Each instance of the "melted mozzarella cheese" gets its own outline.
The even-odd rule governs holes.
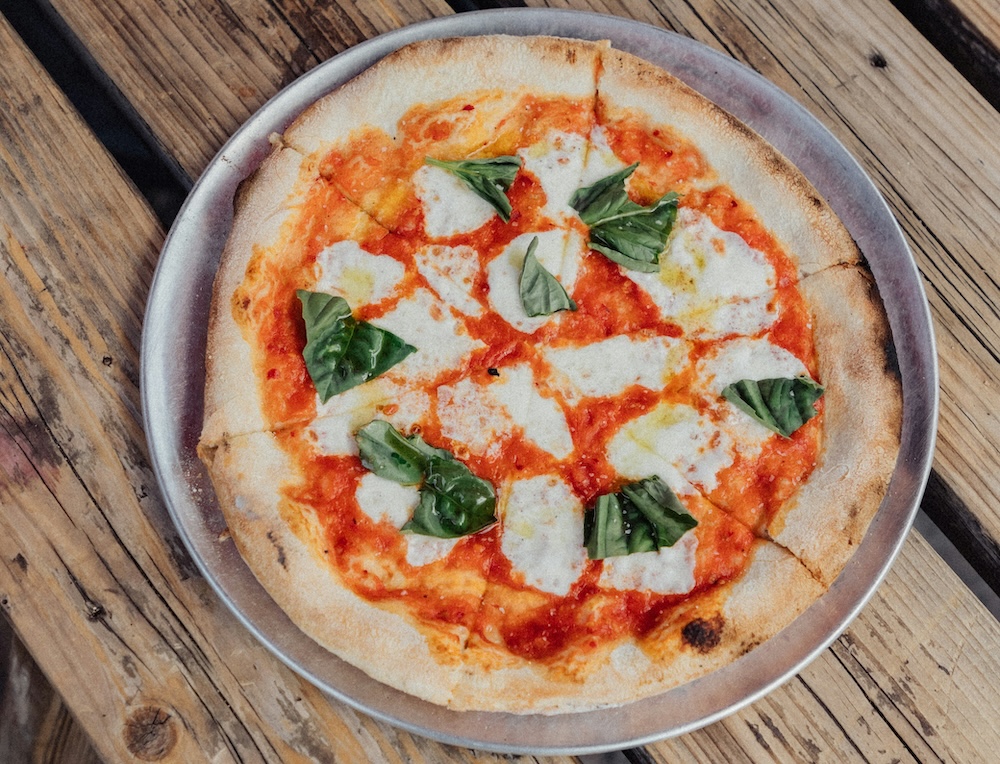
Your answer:
[[[358,429],[376,418],[388,421],[401,431],[407,431],[424,419],[430,407],[430,398],[426,393],[395,382],[383,376],[333,396],[325,403],[321,403],[317,395],[317,418],[309,425],[316,439],[317,448],[323,453],[329,455],[354,455],[358,453],[354,437]]]
[[[479,316],[484,308],[472,295],[475,280],[480,270],[478,255],[474,249],[465,245],[454,247],[439,245],[427,245],[414,254],[418,271],[446,304],[450,304],[463,314],[471,316]]]
[[[526,366],[503,367],[500,377],[487,384],[480,384],[468,378],[438,388],[438,416],[445,436],[466,446],[475,454],[490,455],[500,447],[500,439],[519,428],[527,439],[559,459],[569,456],[573,449],[572,439],[562,410],[555,401],[540,394],[535,386],[531,369]]]
[[[395,528],[399,529],[410,519],[419,502],[419,489],[415,486],[404,486],[370,472],[362,476],[355,493],[355,497],[362,512],[376,522],[386,521]]]
[[[809,375],[806,367],[796,356],[765,338],[741,338],[720,343],[715,352],[699,361],[695,369],[700,386],[711,394],[721,395],[723,389],[733,383],[746,379],[757,381],[765,379],[794,377],[800,375]]]
[[[569,205],[570,198],[580,186],[580,182],[587,150],[587,142],[583,137],[575,134],[558,131],[551,131],[544,140],[518,152],[522,160],[523,169],[534,175],[539,181],[546,196],[546,200],[541,212],[552,220],[572,215],[576,213]]]
[[[573,443],[563,411],[555,400],[542,396],[536,388],[531,368],[525,365],[502,368],[500,377],[489,386],[490,393],[506,410],[514,424],[521,427],[526,438],[558,459],[566,458],[573,451]]]
[[[681,325],[687,333],[708,336],[758,333],[774,323],[776,316],[772,306],[777,275],[764,254],[752,248],[739,235],[719,229],[708,216],[682,207],[675,227],[661,260],[661,269],[653,273],[625,270],[624,274],[644,290],[658,307],[664,317]]]
[[[581,188],[590,186],[598,181],[623,169],[627,165],[614,154],[608,143],[606,133],[602,126],[597,126],[591,131],[590,140],[580,184]]]
[[[568,398],[579,396],[600,397],[617,395],[635,384],[653,390],[661,389],[671,373],[685,362],[687,345],[681,341],[667,337],[646,337],[619,335],[590,345],[550,348],[543,351],[545,358],[556,373],[553,381]]]
[[[430,165],[423,165],[413,176],[416,192],[424,211],[424,228],[427,235],[434,238],[443,238],[475,230],[489,221],[496,213],[493,207],[469,188],[463,181],[445,169]]]
[[[695,584],[694,572],[698,542],[695,533],[687,532],[671,547],[665,547],[660,550],[604,559],[599,583],[602,587],[620,590],[649,591],[660,594],[683,594],[692,590]]]
[[[445,539],[411,533],[403,534],[407,544],[406,560],[409,564],[415,567],[419,567],[444,558],[450,553],[461,539],[457,538]]]
[[[410,519],[419,502],[419,489],[414,486],[403,486],[378,476],[373,473],[366,473],[361,479],[355,494],[359,507],[368,517],[377,522],[385,521],[399,530]],[[448,555],[460,539],[444,539],[416,534],[408,533],[403,535],[406,545],[406,559],[409,564],[418,567],[442,559]]]
[[[718,484],[717,473],[732,464],[735,458],[735,451],[731,437],[727,431],[720,429],[708,418],[689,405],[662,403],[648,413],[625,424],[609,443],[608,452],[609,460],[619,473],[630,479],[641,479],[656,473],[673,488],[677,485],[684,487],[671,472],[676,471],[686,480],[711,490]]]
[[[430,380],[443,371],[455,368],[476,349],[484,346],[482,342],[469,337],[463,326],[446,307],[427,289],[417,289],[411,297],[400,301],[394,309],[380,317],[370,320],[374,325],[397,335],[418,349],[387,373],[394,378],[404,380]]]
[[[334,244],[321,251],[317,257],[319,275],[314,290],[343,297],[353,310],[365,305],[376,303],[392,295],[405,275],[405,267],[394,258],[384,255],[374,255],[364,251],[355,241],[342,241]]]
[[[581,502],[574,496],[567,484],[556,475],[544,475],[512,483],[501,501],[501,518],[502,526],[501,549],[516,571],[523,575],[525,583],[543,591],[562,596],[566,595],[581,573],[587,561],[587,554],[583,542],[583,510]]]
[[[513,424],[505,407],[490,395],[489,386],[477,384],[467,377],[452,385],[441,385],[437,391],[437,409],[443,435],[451,440],[464,444],[474,453],[480,455],[496,454],[501,437],[512,429]]]
[[[532,239],[537,236],[539,241],[535,254],[540,265],[550,273],[557,277],[565,290],[570,293],[576,279],[583,239],[573,232],[556,229],[537,233],[528,233],[517,237],[497,256],[487,266],[487,280],[489,288],[489,300],[495,312],[517,330],[530,334],[560,315],[529,317],[525,311],[520,296],[520,277],[528,247]]]

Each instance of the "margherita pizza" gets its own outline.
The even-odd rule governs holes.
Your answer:
[[[273,141],[274,151],[241,189],[215,286],[208,342],[205,424],[199,447],[236,545],[265,588],[306,634],[384,683],[454,709],[555,713],[625,703],[668,689],[730,662],[782,629],[828,588],[861,540],[887,488],[899,446],[901,395],[886,318],[871,275],[845,228],[797,170],[749,129],[662,70],[605,44],[563,39],[497,36],[427,41],[403,48],[319,101]]]

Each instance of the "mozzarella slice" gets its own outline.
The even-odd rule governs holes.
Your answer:
[[[720,343],[714,353],[700,360],[695,367],[699,387],[712,395],[721,395],[724,388],[733,383],[745,379],[758,380],[776,378],[789,378],[801,375],[809,375],[805,365],[793,354],[765,338],[740,338]]]
[[[529,334],[534,332],[550,321],[558,319],[559,313],[549,316],[529,317],[525,311],[520,296],[520,277],[526,253],[532,239],[537,236],[539,241],[535,254],[541,266],[558,278],[564,289],[570,293],[576,280],[582,246],[582,238],[573,231],[554,229],[548,231],[524,234],[516,238],[487,265],[487,280],[489,288],[489,301],[495,312],[516,329]]]
[[[581,188],[588,187],[600,180],[621,170],[628,165],[614,154],[608,143],[606,133],[602,126],[596,126],[591,132],[589,146],[580,183]]]
[[[438,415],[444,436],[465,445],[475,454],[488,455],[496,453],[502,438],[520,428],[526,438],[558,459],[568,457],[573,451],[572,438],[562,410],[556,401],[542,396],[536,388],[530,366],[502,367],[500,377],[487,384],[480,384],[467,378],[456,383],[438,388]]]
[[[387,522],[395,528],[399,529],[410,519],[419,502],[419,489],[415,486],[404,486],[369,472],[362,477],[355,492],[355,497],[362,512],[376,522]]]
[[[374,521],[379,522],[384,521],[399,529],[410,519],[419,502],[419,489],[414,486],[403,486],[368,472],[360,480],[355,496],[361,510]],[[442,559],[448,555],[460,539],[445,539],[408,533],[403,536],[406,543],[406,559],[409,564],[418,567]]]
[[[563,411],[555,400],[542,396],[536,388],[531,368],[527,364],[502,368],[500,376],[489,387],[490,394],[507,410],[512,422],[523,430],[525,437],[558,459],[563,459],[573,452],[573,442]]]
[[[590,345],[548,348],[543,351],[544,357],[554,370],[553,382],[570,401],[580,396],[595,397],[615,396],[632,386],[637,385],[653,390],[660,390],[671,375],[685,364],[687,346],[683,341],[667,337],[619,335]]]
[[[443,302],[452,306],[465,315],[480,316],[484,308],[472,295],[475,280],[480,271],[479,256],[473,248],[464,245],[455,247],[439,245],[428,245],[418,250],[415,255],[416,264],[418,271],[438,294]]]
[[[689,335],[722,336],[730,334],[756,334],[768,328],[777,317],[772,305],[776,283],[776,273],[764,254],[752,248],[739,235],[719,229],[708,216],[685,208],[680,208],[674,231],[660,260],[660,270],[651,274],[623,269],[624,274],[643,289],[658,307],[663,317],[681,325]]]
[[[424,214],[424,229],[427,235],[433,238],[443,238],[475,230],[488,222],[496,213],[493,207],[468,187],[463,181],[447,170],[431,165],[423,165],[413,176],[416,194],[422,205]]]
[[[556,595],[565,596],[582,572],[587,562],[587,554],[583,542],[583,506],[566,483],[557,475],[543,475],[512,483],[502,499],[500,508],[502,526],[501,549],[516,571],[522,575],[526,584]]]
[[[326,403],[321,403],[317,395],[317,418],[311,423],[310,428],[316,439],[317,448],[323,453],[329,455],[356,455],[358,452],[354,437],[358,429],[376,418],[388,421],[400,431],[408,431],[426,417],[431,405],[430,397],[423,390],[413,389],[383,376],[331,397]]]
[[[553,130],[540,142],[517,152],[522,160],[522,168],[538,179],[546,196],[546,200],[541,213],[553,220],[574,215],[575,211],[569,205],[570,198],[580,187],[580,181],[587,152],[587,140],[580,135]]]
[[[400,301],[393,310],[370,321],[376,326],[396,334],[418,349],[387,373],[395,379],[429,381],[442,372],[456,368],[475,350],[485,346],[481,341],[471,338],[449,309],[444,305],[427,289],[417,289],[411,297]]]
[[[695,583],[694,573],[698,540],[694,533],[687,532],[671,547],[666,547],[654,551],[604,559],[599,585],[606,588],[629,591],[649,591],[660,594],[683,594],[693,590]]]
[[[343,297],[353,310],[366,305],[376,303],[391,296],[405,276],[405,268],[402,263],[386,255],[376,255],[366,252],[355,241],[340,241],[322,250],[317,257],[318,277],[314,290]]]
[[[708,490],[717,486],[717,473],[733,463],[735,455],[731,434],[717,427],[709,417],[689,405],[662,403],[648,413],[625,424],[609,443],[608,452],[609,461],[621,475],[630,479],[641,479],[656,473],[676,491],[676,487],[684,488],[684,483],[677,480],[679,476]]]
[[[453,385],[441,385],[437,391],[437,410],[443,436],[464,445],[473,453],[480,455],[493,455],[498,451],[502,437],[513,429],[513,423],[505,407],[490,394],[489,386],[477,384],[466,377]]]

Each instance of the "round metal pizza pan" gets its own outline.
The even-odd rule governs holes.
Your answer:
[[[590,13],[541,9],[504,9],[457,15],[413,25],[360,44],[317,67],[277,94],[231,138],[194,186],[163,247],[147,306],[141,355],[143,413],[151,458],[166,505],[180,536],[203,575],[234,614],[277,657],[335,699],[396,726],[450,744],[506,753],[585,754],[631,747],[698,729],[757,699],[798,672],[840,635],[880,584],[911,526],[930,468],[937,418],[937,365],[929,310],[914,259],[888,206],[860,166],[830,132],[784,92],[743,65],[692,40],[630,20]],[[889,316],[903,382],[904,412],[902,450],[885,500],[862,544],[834,586],[786,630],[731,665],[675,690],[621,707],[557,716],[454,712],[386,687],[325,651],[295,627],[258,584],[229,539],[209,481],[194,451],[201,427],[205,340],[212,281],[229,228],[235,187],[269,153],[268,135],[285,127],[304,107],[395,49],[422,38],[492,34],[551,35],[611,41],[613,45],[659,64],[753,127],[797,165],[834,207],[870,262]]]

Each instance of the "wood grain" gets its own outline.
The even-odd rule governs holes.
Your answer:
[[[296,77],[339,52],[366,39],[408,24],[452,12],[444,0],[414,0],[405,3],[362,0],[317,3],[304,0],[263,0],[259,2],[216,2],[108,0],[80,3],[73,0],[55,0],[50,5],[80,45],[84,56],[92,60],[106,75],[164,151],[164,155],[191,179],[196,178],[229,136],[270,97]]]
[[[139,416],[138,349],[143,306],[163,232],[135,191],[4,23],[0,23],[0,45],[9,55],[0,77],[0,220],[0,502],[0,607],[107,761],[128,761],[143,756],[178,762],[215,761],[471,761],[473,753],[407,735],[331,702],[272,658],[224,608],[192,566],[158,496],[147,459]]]

